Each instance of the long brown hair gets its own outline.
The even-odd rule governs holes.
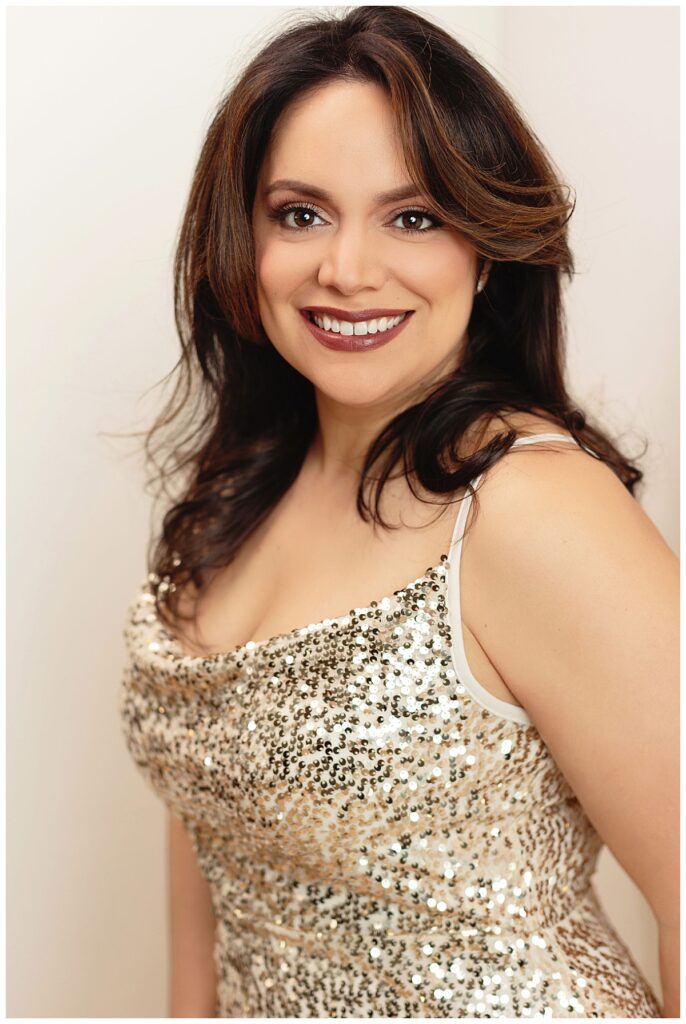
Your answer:
[[[309,14],[273,37],[248,65],[216,109],[197,162],[175,255],[175,318],[182,349],[174,393],[146,436],[145,451],[171,501],[149,557],[150,578],[156,585],[158,614],[179,618],[178,586],[190,581],[199,592],[208,571],[226,565],[295,480],[317,428],[313,386],[273,348],[259,320],[251,216],[258,174],[278,117],[295,98],[330,81],[343,78],[378,83],[386,90],[397,124],[410,177],[438,219],[467,238],[481,259],[494,261],[486,287],[474,300],[464,357],[459,369],[424,398],[392,419],[368,449],[356,500],[360,516],[382,523],[378,502],[387,479],[398,466],[438,503],[448,501],[508,451],[516,434],[508,429],[472,453],[460,453],[460,442],[468,429],[499,413],[531,411],[559,424],[611,467],[632,494],[642,474],[572,402],[564,383],[564,320],[561,296],[562,274],[571,280],[574,270],[566,229],[575,204],[538,139],[496,79],[454,38],[411,9],[394,6],[360,6],[343,13]],[[177,428],[160,444],[155,440],[171,423]],[[181,484],[173,498],[166,485]]]

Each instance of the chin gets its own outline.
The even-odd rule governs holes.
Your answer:
[[[315,389],[332,401],[348,407],[365,408],[372,408],[393,400],[394,396],[399,396],[404,389],[396,377],[384,379],[378,368],[374,374],[365,371],[363,366],[352,371],[343,369],[338,373],[317,374],[310,377]]]

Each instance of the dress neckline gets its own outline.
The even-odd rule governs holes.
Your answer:
[[[294,642],[306,636],[318,633],[328,627],[336,628],[347,625],[352,617],[359,617],[369,615],[386,604],[406,595],[407,592],[445,572],[449,566],[449,554],[443,554],[439,563],[428,568],[425,573],[410,581],[391,593],[382,596],[372,601],[366,606],[355,607],[342,615],[330,617],[285,631],[260,640],[251,640],[221,652],[211,652],[205,655],[191,653],[185,650],[178,636],[167,628],[153,609],[152,613],[156,630],[164,644],[163,656],[168,660],[181,661],[186,664],[223,664],[232,662],[261,651],[272,646],[279,648],[289,646]],[[160,644],[157,638],[148,645],[153,652],[159,651]],[[145,582],[144,588],[151,596],[150,583]]]

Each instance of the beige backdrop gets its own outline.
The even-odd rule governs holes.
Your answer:
[[[241,60],[260,44],[264,30],[292,8],[166,7],[10,7],[8,11],[8,327],[9,417],[8,650],[7,1011],[10,1016],[164,1016],[166,1012],[166,876],[163,808],[137,773],[125,749],[117,715],[124,610],[144,575],[150,505],[139,464],[97,433],[145,425],[160,397],[138,398],[170,369],[178,356],[172,318],[170,257],[190,177],[213,106]],[[487,63],[516,97],[579,199],[571,234],[580,272],[569,293],[571,378],[575,397],[638,451],[641,436],[649,438],[644,506],[676,551],[678,476],[678,8],[417,7],[452,31]],[[642,896],[605,849],[597,881],[602,901],[657,990],[656,927]]]

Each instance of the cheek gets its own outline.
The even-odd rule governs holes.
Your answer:
[[[305,246],[284,243],[278,240],[272,240],[256,246],[256,268],[258,285],[264,301],[270,305],[288,299],[294,291],[310,273],[312,258],[308,259]]]
[[[471,296],[474,259],[470,252],[463,246],[451,240],[446,244],[427,245],[420,254],[408,251],[407,257],[403,259],[403,267],[398,269],[408,285],[431,305],[437,305],[446,302],[452,305],[462,305],[465,297]]]

